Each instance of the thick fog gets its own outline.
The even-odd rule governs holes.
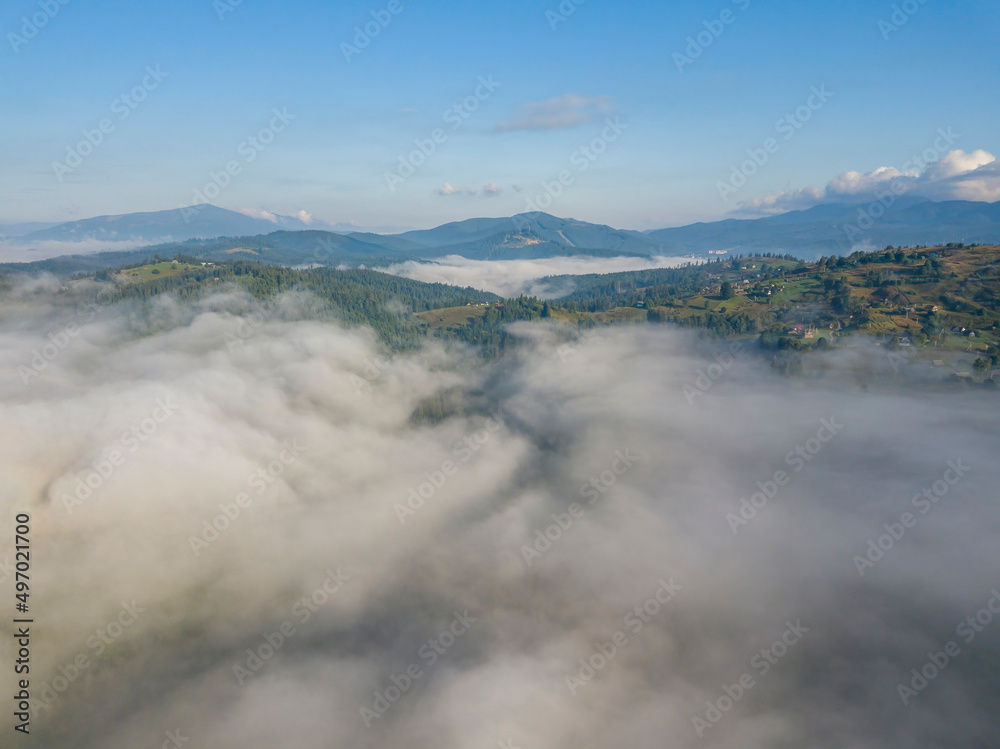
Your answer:
[[[347,747],[582,749],[616,747],[845,748],[995,746],[1000,730],[1000,588],[997,400],[991,392],[929,387],[916,362],[890,365],[881,349],[829,353],[823,376],[785,377],[750,343],[706,343],[666,326],[611,327],[571,338],[558,329],[523,324],[520,352],[502,363],[482,364],[471,351],[431,344],[417,353],[389,356],[369,332],[302,320],[309,300],[287,297],[275,313],[261,314],[241,295],[218,296],[191,309],[161,298],[148,308],[94,308],[51,296],[45,279],[6,298],[0,314],[0,554],[4,619],[14,611],[14,513],[31,515],[31,734],[15,735],[15,674],[5,665],[2,745],[64,749]],[[15,625],[6,623],[0,651],[4,665],[16,659]],[[881,368],[893,376],[873,383],[854,374]]]
[[[570,275],[602,274],[658,268],[670,268],[701,261],[678,257],[633,257],[627,256],[603,258],[590,256],[554,257],[539,259],[499,260],[471,260],[455,254],[430,262],[407,261],[384,268],[384,272],[430,283],[444,283],[463,287],[470,286],[508,297],[526,294],[549,299],[567,295],[573,291],[573,285],[565,279],[555,281],[548,277]]]

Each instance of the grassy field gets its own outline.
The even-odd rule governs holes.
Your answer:
[[[834,267],[770,260],[734,268],[722,267],[714,277],[713,288],[686,296],[658,309],[665,314],[683,320],[709,312],[733,318],[742,314],[768,327],[776,316],[789,327],[795,323],[815,324],[820,329],[829,329],[831,322],[835,329],[878,335],[918,336],[930,318],[929,308],[938,306],[939,324],[945,329],[937,343],[958,350],[982,350],[1000,342],[1000,310],[996,305],[997,269],[1000,264],[1000,248],[995,246],[906,248],[906,261],[897,262],[884,252],[871,254],[873,261]],[[849,285],[851,296],[862,308],[856,315],[837,314],[832,308],[830,289],[823,284],[840,278]],[[785,279],[756,279],[753,272],[780,266],[785,269]],[[738,290],[748,291],[724,301],[718,291],[723,280],[730,280]],[[923,274],[924,262],[941,263],[937,277]],[[777,287],[770,296],[763,296],[758,285],[766,282]],[[740,282],[749,275],[754,284],[745,285]],[[968,330],[976,330],[976,338],[968,338]],[[967,332],[949,332],[956,327]]]
[[[462,306],[460,307],[444,308],[418,313],[414,316],[432,329],[449,328],[456,328],[468,324],[485,315],[486,308]]]
[[[123,282],[140,282],[179,275],[187,271],[198,269],[202,266],[187,265],[182,263],[174,263],[170,261],[166,261],[121,271],[116,275],[116,280]]]

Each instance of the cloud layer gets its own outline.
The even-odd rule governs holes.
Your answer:
[[[526,294],[543,298],[556,298],[572,292],[572,286],[563,280],[556,282],[545,279],[551,276],[598,274],[658,268],[678,267],[693,261],[676,257],[654,257],[650,258],[630,257],[602,258],[586,256],[560,257],[537,259],[490,261],[473,260],[455,255],[428,262],[407,261],[382,269],[386,272],[420,281],[472,287],[507,297]]]
[[[995,493],[1000,435],[994,400],[927,387],[914,363],[892,390],[870,385],[867,372],[891,369],[882,352],[852,349],[832,354],[806,379],[786,380],[748,348],[730,357],[665,327],[596,330],[572,342],[553,328],[521,326],[525,354],[503,364],[475,366],[474,357],[432,346],[412,354],[388,358],[367,333],[302,320],[309,300],[287,296],[271,313],[257,314],[241,295],[219,296],[192,309],[164,300],[107,316],[50,292],[44,279],[8,298],[0,327],[0,496],[3,537],[13,540],[15,511],[32,514],[32,692],[40,698],[43,683],[63,687],[20,744],[49,749],[161,746],[168,731],[214,749],[293,747],[578,747],[943,747],[989,745],[998,732],[1000,621],[981,627],[969,644],[954,633],[959,621],[980,611],[1000,584]],[[971,468],[861,577],[853,559],[901,517],[958,459]],[[951,639],[962,647],[943,672],[905,706],[896,688]],[[80,329],[26,385],[17,372],[72,322]],[[736,529],[731,519],[757,491],[772,495]],[[118,450],[124,459],[96,483],[91,479]],[[97,485],[80,505],[68,501],[87,480]],[[0,657],[13,662],[13,638],[4,637]],[[430,401],[439,418],[414,417]],[[89,662],[68,681],[78,654]],[[9,708],[0,729],[12,736]]]

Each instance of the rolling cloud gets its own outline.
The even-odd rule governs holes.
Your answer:
[[[384,268],[384,272],[426,282],[472,287],[507,297],[527,294],[544,298],[555,298],[572,292],[564,282],[553,283],[545,278],[551,276],[576,275],[620,272],[653,268],[677,267],[693,261],[676,257],[632,257],[600,258],[588,256],[560,257],[537,259],[486,261],[468,259],[454,254],[431,262],[408,261]]]
[[[992,154],[981,149],[967,153],[960,149],[941,151],[929,150],[931,158],[910,160],[902,170],[893,167],[883,166],[869,172],[848,171],[839,175],[822,188],[810,187],[789,190],[749,200],[741,204],[737,213],[751,216],[770,215],[809,208],[825,202],[861,202],[872,197],[877,192],[894,188],[897,194],[910,193],[934,200],[960,200],[994,202],[1000,199],[1000,165]]]
[[[178,735],[217,749],[332,746],[371,747],[703,747],[986,746],[996,737],[1000,621],[981,625],[968,642],[955,627],[987,607],[1000,583],[995,494],[1000,430],[990,395],[939,389],[918,363],[905,365],[890,388],[871,377],[893,370],[883,350],[852,346],[812,360],[805,378],[786,380],[750,348],[709,345],[665,326],[617,327],[576,334],[539,325],[515,326],[524,353],[493,365],[431,342],[420,351],[390,357],[368,332],[308,321],[310,299],[289,294],[264,313],[235,291],[187,307],[163,297],[145,307],[95,309],[43,278],[8,293],[0,326],[2,555],[11,549],[16,511],[32,515],[32,697],[55,697],[35,712],[24,746],[51,749],[160,746]],[[950,640],[961,650],[905,705],[898,689]],[[888,546],[862,576],[854,557],[869,554],[869,541]],[[924,515],[914,500],[938,483],[945,487]],[[426,402],[442,405],[441,419],[417,417]],[[14,662],[14,639],[0,640],[2,662]],[[0,729],[10,737],[13,719],[8,701]],[[900,534],[895,528],[906,511],[918,518]],[[37,351],[46,365],[25,379]],[[955,482],[948,461],[966,467]]]

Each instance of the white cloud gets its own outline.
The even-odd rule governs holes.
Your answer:
[[[277,215],[268,211],[261,209],[239,208],[236,210],[242,214],[254,218],[262,219],[277,223]]]
[[[488,197],[493,196],[497,196],[503,193],[503,187],[497,185],[495,181],[491,181],[483,187],[483,194]]]
[[[544,101],[524,104],[520,108],[520,118],[512,122],[499,123],[498,129],[503,131],[522,130],[548,130],[565,129],[600,120],[615,112],[611,99],[607,96],[587,97],[576,94],[567,94]]]
[[[799,189],[792,189],[755,198],[744,201],[736,212],[740,214],[755,215],[775,215],[794,210],[801,210],[814,206],[823,200],[825,192],[820,188],[810,187]]]
[[[442,187],[436,191],[438,195],[444,196],[448,196],[456,194],[461,191],[446,181]]]
[[[304,210],[299,210],[295,215],[299,220],[308,225],[314,221],[314,217],[308,212]]]
[[[742,203],[737,213],[745,215],[772,215],[809,208],[826,202],[853,202],[870,198],[877,192],[892,188],[899,194],[906,192],[936,200],[1000,201],[1000,170],[994,155],[981,149],[969,153],[955,148],[924,167],[922,171],[916,169],[900,170],[894,167],[883,166],[869,172],[847,171],[834,178],[824,187],[809,187],[788,190],[750,199]]]
[[[945,179],[965,174],[995,161],[995,156],[981,149],[968,153],[958,149],[949,152],[936,162],[928,167],[927,172],[928,179]]]
[[[952,176],[943,182],[949,189],[951,198],[956,199],[993,202],[1000,201],[1000,162],[993,160],[972,170]]]
[[[850,195],[867,194],[884,187],[887,183],[901,179],[905,180],[914,179],[919,176],[919,172],[912,170],[904,173],[892,167],[879,167],[871,172],[865,173],[854,171],[845,172],[832,180],[827,187],[827,192],[836,195]]]
[[[489,261],[473,260],[456,255],[443,258],[433,263],[408,262],[397,264],[384,270],[389,273],[416,280],[472,287],[508,297],[524,293],[544,298],[554,298],[572,292],[571,284],[561,283],[557,284],[542,280],[548,276],[599,274],[679,266],[692,261],[675,257],[656,257],[648,258],[626,257],[602,258],[582,256],[535,259]]]

